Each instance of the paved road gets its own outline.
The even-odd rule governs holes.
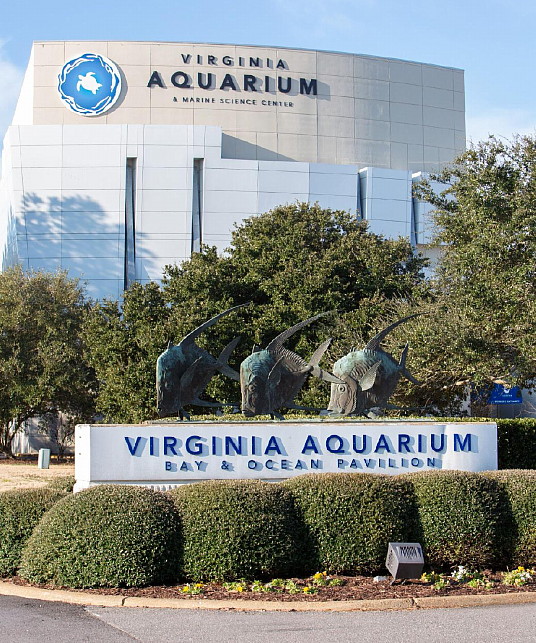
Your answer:
[[[74,643],[83,642],[113,643],[122,641],[195,643],[273,643],[279,641],[286,643],[366,642],[381,643],[409,643],[427,641],[434,643],[534,643],[536,639],[536,604],[476,608],[349,613],[300,613],[212,611],[160,609],[83,607],[78,606],[0,596],[0,640],[4,643]]]
[[[5,643],[86,643],[131,642],[137,640],[141,640],[120,631],[105,622],[101,618],[97,618],[84,607],[55,602],[33,600],[8,596],[0,596],[0,642]]]

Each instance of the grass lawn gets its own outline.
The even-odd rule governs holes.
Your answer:
[[[62,463],[51,462],[49,469],[39,469],[37,465],[37,460],[33,461],[12,461],[0,460],[0,492],[13,489],[30,488],[35,488],[44,486],[53,478],[60,476],[74,475],[74,462]]]

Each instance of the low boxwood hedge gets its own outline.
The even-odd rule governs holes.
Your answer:
[[[419,528],[417,539],[423,546],[427,562],[436,568],[459,565],[467,565],[481,569],[486,567],[499,565],[508,559],[508,542],[507,533],[511,525],[511,519],[503,500],[503,495],[497,482],[481,474],[446,470],[406,474],[406,478],[413,486],[418,508]]]
[[[498,436],[498,469],[536,469],[536,418],[517,418],[515,419],[504,419],[490,420],[497,422]]]
[[[76,481],[74,476],[70,475],[60,476],[51,479],[51,481],[47,484],[47,488],[68,493],[72,492]]]
[[[512,567],[520,565],[527,567],[536,567],[536,470],[508,470],[489,472],[484,474],[498,482],[504,495],[503,498],[506,508],[512,519],[511,525],[506,534],[509,546],[509,562]]]
[[[371,573],[383,571],[388,541],[421,541],[428,565],[437,570],[463,564],[475,568],[536,565],[536,470],[473,473],[457,471],[432,471],[392,476],[360,473],[308,474],[279,483],[252,481],[211,481],[181,486],[167,494],[130,486],[96,486],[73,496],[47,489],[0,493],[0,568],[2,575],[13,573],[19,564],[20,550],[27,537],[19,572],[27,580],[74,587],[107,586],[140,586],[152,583],[176,582],[180,579],[201,581],[288,576],[324,570],[333,573]]]
[[[180,486],[170,492],[176,504],[182,523],[182,571],[186,578],[196,581],[285,576],[297,573],[302,565],[301,550],[303,542],[303,532],[294,507],[292,497],[288,490],[278,484],[257,481],[238,480],[234,481],[210,481]]]
[[[45,512],[49,510],[60,498],[64,497],[64,493],[60,491],[46,488],[24,489],[7,491],[0,493],[0,576],[13,575],[19,566],[22,548]]]
[[[308,532],[310,547],[309,557],[314,569],[336,573],[371,573],[382,569],[385,561],[388,541],[411,541],[415,532],[416,520],[415,506],[411,484],[406,480],[385,475],[373,475],[361,473],[334,473],[330,474],[314,474],[299,476],[282,483],[291,491]]]
[[[104,485],[90,488],[77,494],[68,496],[56,504],[43,518],[29,539],[23,552],[20,575],[31,582],[46,583],[77,588],[90,587],[127,587],[163,583],[175,580],[177,573],[179,519],[172,500],[165,494],[141,487],[116,485]]]

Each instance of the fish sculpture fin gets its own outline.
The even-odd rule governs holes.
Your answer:
[[[345,384],[345,382],[339,378],[325,370],[317,366],[313,366],[310,372],[311,375],[323,381],[339,384]]]
[[[258,345],[254,344],[252,349],[252,353],[250,354],[253,354],[261,351],[261,347]]]
[[[224,406],[224,404],[219,402],[213,402],[202,400],[198,397],[193,400],[190,404],[203,407],[208,407],[212,408],[216,407],[220,407]]]
[[[320,368],[318,365],[325,352],[329,346],[333,338],[329,338],[320,345],[313,354],[309,362],[311,367],[310,374],[324,381],[333,383],[344,384],[344,382],[332,374]]]
[[[322,410],[317,407],[311,407],[303,406],[292,404],[285,404],[284,406],[289,409],[296,410],[300,410],[317,412],[317,413],[321,411]]]
[[[398,326],[413,318],[428,313],[422,312],[424,313],[416,313],[405,317],[391,324],[381,331],[374,337],[368,342],[364,350],[376,351],[380,348],[380,344],[388,334]]]
[[[280,350],[275,352],[275,358],[278,360],[283,360],[284,364],[290,372],[295,373],[309,372],[310,366],[302,357],[284,347],[280,347]]]
[[[230,356],[240,341],[242,336],[237,336],[223,349],[219,356],[217,360],[216,369],[231,379],[235,381],[240,381],[240,377],[239,373],[230,367],[227,363]]]
[[[314,366],[318,366],[324,354],[328,348],[333,338],[329,338],[321,344],[315,351],[309,360],[309,364]]]
[[[409,343],[406,344],[402,352],[400,361],[399,365],[399,369],[402,375],[411,382],[419,387],[422,383],[415,379],[409,372],[406,368],[406,360],[409,347]]]
[[[279,352],[285,341],[288,339],[299,330],[305,326],[315,321],[320,318],[337,312],[333,310],[328,312],[320,313],[303,321],[284,331],[273,340],[266,348],[270,353]]]
[[[406,343],[400,357],[399,368],[401,371],[405,370],[405,366],[408,352],[409,348],[409,344],[407,341]]]
[[[217,370],[224,375],[234,381],[238,382],[240,381],[240,377],[239,373],[226,364],[221,365],[223,366],[217,366]]]
[[[381,364],[381,360],[375,363],[363,373],[361,373],[356,369],[352,370],[351,377],[356,381],[357,381],[362,391],[369,390],[374,385],[376,378],[378,370]]]
[[[180,386],[182,390],[187,389],[191,384],[195,375],[197,374],[202,362],[202,357],[198,357],[185,371],[181,377],[180,382]]]
[[[418,386],[422,386],[422,382],[421,382],[412,376],[410,372],[406,369],[404,368],[401,372],[404,377],[412,383]]]
[[[215,324],[223,317],[240,308],[248,306],[252,303],[250,302],[238,305],[228,309],[210,319],[199,326],[194,330],[187,335],[182,339],[181,344],[186,345],[194,343],[195,339],[200,336],[202,332],[203,332]]]
[[[295,353],[283,347],[278,362],[282,361],[287,369],[294,375],[300,377],[308,375],[311,375],[324,381],[333,383],[344,384],[343,381],[318,366],[311,363],[308,363]],[[320,346],[315,353],[323,347]]]
[[[191,417],[189,413],[187,412],[181,407],[178,411],[178,416],[181,421],[185,419],[188,421],[192,420],[191,419]]]
[[[281,378],[281,373],[279,368],[284,358],[280,357],[276,362],[270,371],[267,378],[267,386],[272,385],[277,386]]]

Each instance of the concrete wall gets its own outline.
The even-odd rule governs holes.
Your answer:
[[[223,152],[224,157],[257,160],[286,160],[433,171],[463,150],[465,145],[464,78],[462,70],[419,63],[359,55],[279,48],[183,43],[85,42],[35,42],[31,63],[33,71],[32,121],[24,124],[171,124],[220,126],[224,131]],[[65,62],[87,52],[103,55],[116,62],[123,75],[124,95],[115,108],[99,117],[85,118],[66,110],[58,94],[58,74]],[[187,75],[191,86],[181,88],[172,85],[171,76],[178,71]],[[317,94],[300,94],[299,78],[317,83]],[[153,72],[158,72],[164,86],[147,86]],[[255,76],[255,90],[244,88],[244,74]],[[285,90],[287,79],[292,79],[289,93],[276,91],[280,77]],[[228,73],[237,87],[219,89]],[[198,74],[203,74],[200,81],[206,85],[211,73],[214,85],[209,89],[200,89]],[[184,75],[174,81],[184,84]],[[243,99],[251,104],[235,104]],[[251,59],[260,66],[251,66]]]
[[[193,247],[192,229],[194,210],[194,159],[202,162],[201,242],[224,250],[229,244],[234,224],[279,205],[299,201],[318,202],[321,206],[349,211],[366,219],[372,232],[391,238],[409,237],[416,243],[426,243],[430,237],[425,232],[428,213],[420,203],[415,211],[411,195],[412,176],[409,171],[341,165],[282,161],[258,161],[222,158],[222,131],[214,127],[137,125],[50,126],[11,126],[5,141],[4,158],[5,171],[0,191],[0,240],[3,244],[3,268],[20,261],[25,269],[63,269],[87,282],[89,295],[96,297],[119,297],[125,285],[125,261],[129,252],[134,262],[132,278],[142,282],[160,279],[165,265],[179,262],[189,257]],[[128,162],[135,162],[135,183],[133,187],[132,237],[129,241],[125,226],[128,222],[126,178]],[[418,224],[419,235],[412,235]]]
[[[411,199],[411,185],[421,172],[437,170],[463,149],[465,140],[463,71],[456,69],[376,57],[302,50],[184,43],[38,42],[34,46],[13,121],[4,142],[0,188],[0,259],[2,268],[20,262],[26,269],[65,270],[87,282],[90,296],[117,298],[131,281],[160,280],[164,266],[187,259],[202,243],[227,248],[234,225],[277,206],[298,201],[318,202],[323,207],[346,210],[369,221],[370,231],[392,238],[404,235],[417,245],[430,241],[430,208]],[[88,52],[107,57],[117,66],[123,89],[116,104],[100,116],[87,116],[70,110],[58,91],[58,75],[67,62]]]

